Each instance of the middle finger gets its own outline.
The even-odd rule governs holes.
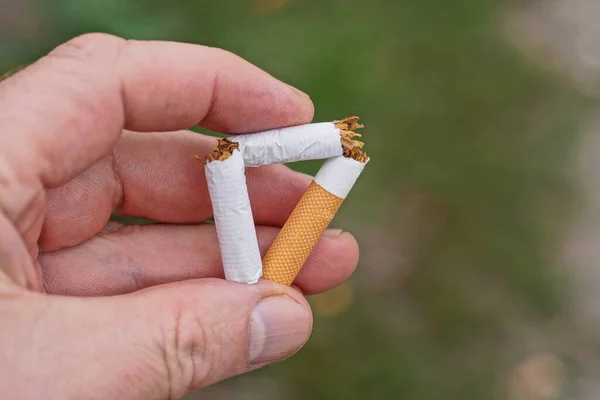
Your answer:
[[[140,217],[167,223],[198,223],[212,217],[212,208],[206,182],[203,163],[194,159],[193,154],[205,155],[216,145],[216,139],[188,131],[179,131],[168,133],[148,133],[124,132],[114,152],[95,164],[85,172],[59,188],[48,190],[48,206],[43,230],[39,242],[41,251],[51,251],[79,244],[96,234],[104,227],[112,213]],[[310,178],[281,165],[270,165],[257,168],[249,168],[246,172],[250,199],[256,224],[274,226],[282,226],[310,182]]]

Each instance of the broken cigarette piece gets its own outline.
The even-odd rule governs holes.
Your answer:
[[[244,160],[238,144],[220,138],[216,148],[205,159],[205,171],[209,193],[211,199],[214,218],[225,277],[227,280],[249,284],[256,283],[262,275],[262,264],[246,182]]]
[[[263,277],[289,286],[294,280],[351,189],[362,172],[369,159],[366,153],[362,152],[359,148],[355,147],[344,151],[344,155],[328,159],[321,168],[277,236],[263,259]]]
[[[356,149],[362,149],[363,143],[355,139],[361,136],[353,131],[363,127],[358,122],[358,117],[349,117],[338,121],[308,124],[272,130],[250,134],[237,135],[228,137],[228,141],[237,143],[242,154],[246,167],[256,167],[262,165],[321,159],[326,159],[345,154]]]

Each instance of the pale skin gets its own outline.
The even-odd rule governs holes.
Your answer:
[[[129,41],[103,34],[90,34],[73,39],[0,84],[0,399],[178,399],[187,393],[289,357],[299,350],[311,335],[312,315],[303,294],[319,293],[340,284],[351,275],[358,261],[358,245],[350,233],[330,230],[320,242],[291,289],[266,280],[251,286],[223,280],[214,226],[201,224],[212,216],[202,165],[192,155],[209,153],[216,140],[184,130],[196,124],[222,133],[245,133],[311,122],[314,108],[309,97],[226,51],[191,44]],[[311,180],[281,165],[248,170],[248,183],[261,249],[264,253]],[[158,222],[150,226],[122,226],[109,220],[111,213],[149,218]]]

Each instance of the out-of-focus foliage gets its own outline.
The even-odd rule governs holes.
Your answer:
[[[346,203],[335,224],[354,232],[361,242],[363,254],[359,270],[350,283],[313,299],[316,317],[314,336],[303,351],[292,359],[245,378],[230,380],[205,393],[210,398],[362,399],[369,398],[414,400],[447,399],[473,400],[503,398],[510,368],[529,353],[521,344],[523,330],[531,326],[550,338],[565,328],[560,306],[567,301],[568,285],[556,256],[572,193],[564,173],[585,100],[559,78],[540,71],[522,59],[502,37],[501,17],[507,3],[496,0],[459,0],[448,2],[429,0],[230,0],[212,1],[56,0],[31,5],[21,18],[35,19],[34,34],[15,34],[0,51],[0,67],[7,68],[28,62],[71,36],[88,31],[105,31],[129,38],[185,41],[227,48],[311,95],[316,107],[316,121],[358,114],[366,126],[363,132],[372,161]],[[313,162],[293,166],[313,174],[321,164]],[[549,348],[568,361],[569,353],[559,345]]]

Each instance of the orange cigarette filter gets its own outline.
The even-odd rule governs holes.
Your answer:
[[[271,280],[290,286],[297,275],[343,202],[343,199],[334,195],[313,181],[302,197],[266,254],[263,259],[263,278]]]

